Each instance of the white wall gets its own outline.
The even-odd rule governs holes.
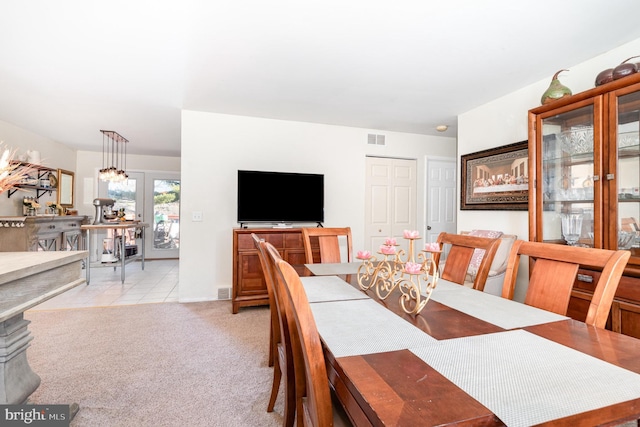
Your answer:
[[[463,114],[458,117],[458,154],[463,155],[528,139],[528,110],[539,106],[541,96],[548,87],[552,76],[556,70],[550,73],[549,78],[528,86]],[[558,64],[558,68],[568,68],[569,72],[563,72],[558,79],[575,94],[593,88],[596,75],[602,70],[614,67],[629,57],[640,53],[640,39],[639,39],[583,63],[575,65],[567,64]],[[485,211],[458,211],[458,230],[465,230],[483,227],[500,230],[509,234],[517,234],[519,238],[528,240],[528,213],[523,211],[491,211],[489,216]],[[520,301],[524,299],[528,274],[528,265],[523,262],[520,268],[515,295],[515,299]]]
[[[244,169],[316,173],[325,174],[325,226],[352,226],[355,250],[362,248],[364,228],[365,155],[412,158],[418,159],[419,229],[424,230],[422,207],[424,203],[424,156],[429,155],[455,158],[455,139],[336,126],[187,111],[182,112],[182,208],[179,300],[183,302],[216,299],[218,288],[232,286],[232,229],[237,226],[236,213],[237,169]],[[386,147],[367,145],[367,133],[386,134]],[[203,222],[191,222],[191,216],[194,211],[203,212]]]
[[[32,150],[39,151],[41,155],[41,165],[53,168],[59,168],[74,171],[76,164],[76,151],[62,144],[48,138],[46,138],[6,122],[0,121],[0,141],[4,142],[1,148],[8,148],[16,150],[16,156],[20,156],[26,154],[27,150]],[[35,192],[27,191],[19,191],[8,198],[7,194],[0,195],[0,216],[7,216],[22,215],[22,201],[23,197],[33,195],[35,198]],[[47,193],[39,199],[43,207],[47,201],[56,201],[56,194],[54,191],[50,197]]]

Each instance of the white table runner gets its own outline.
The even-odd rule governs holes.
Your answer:
[[[493,412],[508,426],[529,426],[540,423],[640,397],[640,375],[522,330],[516,330],[492,334],[439,341],[436,345],[409,348],[411,351]]]
[[[412,346],[426,345],[437,342],[436,340],[371,299],[364,300],[354,300],[316,303],[310,304],[319,333],[335,357],[367,354],[406,349]]]
[[[431,299],[440,303],[477,318],[505,329],[513,329],[568,319],[567,317],[533,307],[459,285],[440,278],[432,294]],[[427,305],[424,310],[429,310]]]
[[[328,263],[306,264],[305,265],[313,274],[317,276],[328,275],[357,274],[358,269],[362,263],[360,262],[353,263]]]
[[[337,276],[313,276],[311,277],[301,277],[301,281],[305,290],[308,299],[310,303],[331,301],[335,301],[359,299],[369,299],[368,295],[352,286]]]

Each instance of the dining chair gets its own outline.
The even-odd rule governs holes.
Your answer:
[[[504,298],[513,299],[514,290],[521,256],[528,256],[533,262],[530,268],[529,281],[524,303],[536,307],[563,315],[566,315],[574,283],[580,267],[601,270],[588,310],[585,323],[601,328],[605,327],[614,296],[631,252],[623,250],[610,250],[517,240],[513,245],[509,258],[502,294]]]
[[[296,425],[301,426],[325,427],[338,426],[351,426],[352,424],[342,406],[333,400],[328,378],[322,345],[308,300],[299,276],[293,267],[281,258],[273,246],[267,245],[267,250],[270,255],[275,266],[275,281],[276,297],[284,310],[280,312],[288,325],[287,332],[289,336],[285,341],[287,351],[291,351],[294,366],[296,406]]]
[[[253,232],[251,235],[258,250],[258,254],[263,272],[268,293],[270,308],[270,322],[269,365],[274,367],[274,373],[271,393],[266,412],[273,412],[282,380],[284,376],[285,392],[283,424],[286,427],[293,427],[295,418],[295,387],[292,360],[288,359],[283,340],[283,329],[289,326],[281,324],[278,302],[275,293],[274,265],[271,257],[267,252],[268,243],[261,239]],[[274,248],[275,253],[279,256],[278,251]]]
[[[473,289],[483,291],[493,260],[500,243],[500,238],[492,238],[468,235],[456,234],[443,232],[438,235],[437,242],[442,250],[448,247],[448,254],[440,275],[444,279],[461,285],[465,283],[465,279],[470,265],[474,259],[474,253],[479,260],[476,275],[473,284]],[[431,253],[436,266],[440,266],[441,253]],[[476,252],[477,250],[484,251],[484,254]]]
[[[347,262],[352,262],[352,235],[350,227],[334,228],[323,228],[317,227],[315,228],[302,228],[302,234],[305,253],[306,263],[311,264],[315,262],[312,247],[312,240],[317,238],[320,250],[320,254],[319,263],[337,263],[344,262],[341,257],[340,246],[340,237],[346,237],[347,257]]]
[[[251,233],[251,237],[258,252],[258,256],[263,273],[263,276],[267,290],[271,315],[268,360],[268,366],[274,366],[274,361],[276,353],[276,342],[279,341],[279,337],[274,337],[274,334],[279,334],[279,327],[273,292],[273,277],[270,270],[269,272],[270,267],[267,263],[266,255],[259,243],[264,240],[259,237],[255,233]]]

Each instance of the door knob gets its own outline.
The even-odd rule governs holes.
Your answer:
[[[427,230],[431,230],[431,226],[427,226]]]

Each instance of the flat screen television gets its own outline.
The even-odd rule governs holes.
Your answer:
[[[237,219],[239,223],[257,222],[283,224],[309,222],[320,223],[324,221],[324,174],[295,173],[260,171],[238,170],[237,191]]]

